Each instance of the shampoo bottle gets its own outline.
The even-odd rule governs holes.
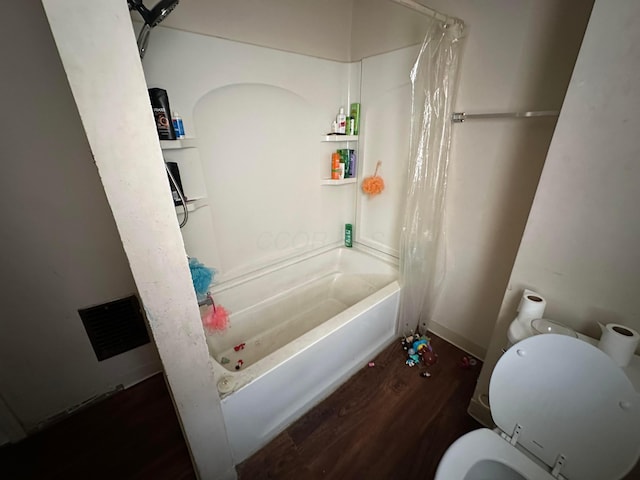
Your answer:
[[[173,126],[168,96],[166,90],[158,88],[150,88],[148,90],[156,125],[158,135],[161,140],[176,140],[176,133]]]
[[[346,117],[345,112],[343,107],[340,107],[339,112],[336,118],[336,120],[338,124],[338,133],[341,134],[346,134]]]
[[[352,224],[345,224],[345,235],[344,239],[345,247],[347,247],[351,248],[353,245],[353,228]]]

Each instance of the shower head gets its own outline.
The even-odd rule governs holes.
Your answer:
[[[140,58],[142,59],[145,55],[151,28],[155,27],[163,21],[171,12],[179,2],[179,0],[161,0],[150,10],[145,7],[142,0],[127,0],[129,10],[135,10],[143,17],[144,24],[139,34],[137,41]]]
[[[177,5],[179,2],[179,0],[162,0],[150,11],[150,18],[149,22],[151,27],[155,27],[165,19]]]
[[[150,27],[155,27],[163,21],[176,6],[179,2],[179,0],[161,0],[150,10],[144,6],[142,0],[128,0],[129,11],[135,9],[142,17],[146,25]]]

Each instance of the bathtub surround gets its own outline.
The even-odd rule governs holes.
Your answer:
[[[150,49],[144,60],[145,75],[148,85],[160,85],[168,91],[173,105],[180,111],[197,138],[198,149],[164,151],[165,159],[179,162],[187,196],[208,196],[208,206],[190,213],[189,224],[182,230],[188,254],[217,269],[219,282],[228,281],[294,255],[341,243],[343,225],[355,221],[353,208],[356,183],[329,188],[320,186],[321,179],[328,176],[330,152],[341,144],[320,141],[335,117],[337,105],[349,105],[349,96],[356,96],[359,83],[359,66],[305,56],[159,27],[154,32],[154,48]],[[174,66],[167,71],[167,62]]]

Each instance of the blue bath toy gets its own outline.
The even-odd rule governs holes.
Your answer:
[[[413,343],[412,347],[414,351],[419,351],[421,348],[419,347],[423,346],[422,348],[426,348],[428,344],[427,340],[425,339],[421,339],[414,342]]]

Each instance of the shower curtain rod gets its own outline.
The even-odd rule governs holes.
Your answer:
[[[523,118],[546,117],[556,117],[559,115],[559,111],[528,111],[524,112],[516,112],[494,113],[487,113],[469,114],[462,112],[453,113],[451,119],[453,123],[461,123],[467,120],[482,119],[511,118]]]
[[[444,22],[454,21],[455,22],[462,22],[456,18],[448,16],[437,11],[412,0],[391,0],[392,2],[403,6],[423,14]]]

